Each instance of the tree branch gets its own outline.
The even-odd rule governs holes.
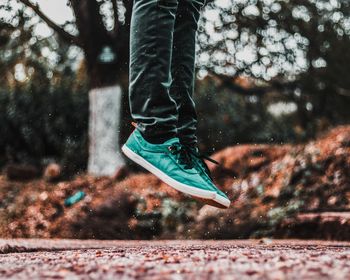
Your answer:
[[[80,40],[87,59],[89,61],[94,62],[101,49],[105,45],[111,45],[113,39],[110,33],[106,30],[100,10],[100,5],[101,3],[95,0],[70,0],[75,18],[76,26],[79,32],[79,40]]]
[[[219,79],[221,83],[220,87],[229,89],[238,94],[243,95],[263,95],[272,91],[275,90],[282,92],[286,90],[288,91],[288,96],[291,91],[296,88],[297,84],[297,82],[290,82],[282,83],[278,81],[273,81],[269,82],[269,85],[264,86],[260,86],[244,87],[234,82],[235,78],[236,77],[225,76],[227,75],[218,74],[212,71],[209,71],[209,73]]]
[[[122,33],[122,35],[125,31],[128,35],[130,31],[130,25],[132,12],[133,6],[133,0],[125,0],[123,1],[126,11],[124,15],[125,17],[125,21],[124,25],[121,25],[120,28],[120,33]]]
[[[39,6],[32,3],[28,0],[19,0],[21,3],[30,8],[51,28],[64,40],[70,44],[74,44],[78,46],[81,46],[81,44],[78,37],[74,36],[67,32],[61,27],[56,24],[52,21],[40,10]]]
[[[114,18],[114,24],[113,33],[116,35],[118,32],[119,23],[118,16],[118,11],[117,0],[111,0],[112,2]]]
[[[218,74],[212,71],[209,71],[210,74],[220,80],[221,86],[220,84],[219,88],[226,88],[231,90],[237,93],[237,94],[246,95],[262,95],[269,91],[271,87],[251,87],[247,88],[240,85],[234,82],[235,78],[236,77],[225,76],[227,75]]]

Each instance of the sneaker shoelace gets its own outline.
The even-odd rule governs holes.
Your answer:
[[[208,156],[209,155],[199,153],[198,150],[195,149],[190,147],[191,146],[186,146],[186,148],[189,152],[191,154],[196,157],[199,161],[200,164],[204,169],[206,173],[213,182],[213,179],[210,171],[208,166],[205,161],[206,160],[207,160],[215,164],[219,165],[219,163],[213,159]]]
[[[190,169],[194,167],[194,163],[192,159],[191,155],[184,146],[179,143],[175,143],[168,147],[168,149],[173,155],[177,155],[178,162],[183,165],[185,169]]]
[[[199,162],[211,180],[213,180],[209,169],[207,164],[205,163],[205,159],[213,163],[218,164],[220,164],[218,162],[208,156],[209,155],[199,153],[197,150],[186,145],[182,145],[179,143],[177,143],[170,146],[169,147],[169,151],[173,154],[178,155],[178,157],[179,163],[184,165],[185,169],[189,169],[194,167],[194,164],[193,157],[196,157],[199,161]]]

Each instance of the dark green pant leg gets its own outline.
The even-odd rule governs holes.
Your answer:
[[[170,93],[177,103],[178,115],[178,123],[177,127],[178,131],[178,136],[183,144],[193,145],[197,143],[196,133],[197,117],[194,102],[192,98],[194,89],[195,73],[195,41],[201,9],[204,5],[204,0],[179,0],[179,3],[177,11],[174,32],[173,53],[171,70],[173,81],[170,89]]]
[[[170,96],[169,91],[171,84],[171,73],[170,73],[173,39],[174,28],[178,4],[178,0],[134,0],[134,4],[132,13],[130,37],[130,65],[129,88],[129,101],[132,118],[134,119],[140,132],[148,139],[164,139],[166,140],[175,136],[177,131],[177,108],[174,99]]]

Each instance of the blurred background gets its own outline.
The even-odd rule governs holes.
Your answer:
[[[132,0],[3,0],[0,5],[0,237],[150,238],[218,238],[283,237],[349,239],[350,219],[350,125],[350,2],[341,0],[208,0],[203,8],[197,38],[197,76],[195,94],[199,121],[198,134],[201,149],[219,160],[221,166],[210,166],[216,180],[237,203],[228,211],[214,210],[175,193],[153,177],[132,165],[120,154],[119,148],[131,131],[128,101],[128,76],[129,28]]]

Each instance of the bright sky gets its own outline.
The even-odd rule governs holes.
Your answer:
[[[60,1],[54,0],[37,0],[37,2],[42,10],[44,11],[46,15],[48,15],[51,19],[57,23],[62,24],[67,20],[69,20],[73,17],[71,8],[67,6],[67,2],[64,0],[58,0]]]
[[[73,16],[71,8],[67,6],[67,1],[63,0],[37,0],[36,2],[38,3],[42,11],[52,20],[56,23],[60,25],[73,18]],[[51,30],[45,25],[47,24],[42,24],[38,26],[36,31],[40,34],[44,36],[48,36],[51,35]]]

